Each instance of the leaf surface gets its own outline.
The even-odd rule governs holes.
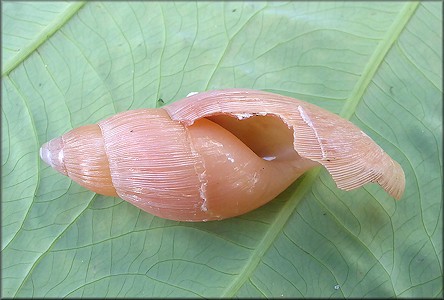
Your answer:
[[[442,2],[300,2],[87,2],[2,2],[2,297],[12,297],[366,297],[442,297]],[[37,155],[41,144],[78,126],[93,123],[125,110],[147,107],[157,107],[184,97],[191,92],[235,87],[260,89],[287,95],[316,104],[351,120],[401,164],[406,174],[406,192],[397,203],[375,184],[349,192],[339,191],[324,168],[309,171],[272,202],[246,215],[219,222],[183,223],[160,219],[142,211],[119,199],[97,195],[82,188],[44,164]]]

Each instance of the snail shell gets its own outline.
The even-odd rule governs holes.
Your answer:
[[[79,127],[43,145],[40,150],[40,157],[53,168],[90,190],[103,195],[117,196],[150,213],[163,218],[184,221],[201,221],[225,219],[248,212],[272,200],[304,172],[317,165],[323,165],[332,176],[338,187],[345,190],[357,188],[369,182],[376,182],[392,196],[398,200],[403,193],[405,182],[404,174],[400,165],[389,157],[375,142],[352,123],[317,106],[285,96],[261,91],[244,89],[230,89],[197,93],[162,108],[133,110],[117,114],[96,124]]]

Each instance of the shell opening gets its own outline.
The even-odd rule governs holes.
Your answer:
[[[248,116],[243,116],[240,118],[235,115],[223,114],[206,117],[207,119],[223,127],[234,135],[248,147],[258,156],[264,160],[269,161],[292,161],[302,159],[294,149],[293,130],[286,125],[280,118],[271,114],[252,114]]]

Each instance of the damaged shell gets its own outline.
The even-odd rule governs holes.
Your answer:
[[[272,200],[304,172],[317,165],[323,165],[332,176],[338,187],[345,190],[350,190],[371,182],[377,183],[393,197],[399,200],[404,190],[405,180],[402,168],[394,161],[370,138],[352,123],[314,105],[282,95],[247,89],[230,89],[197,93],[163,108],[133,110],[117,114],[96,124],[79,127],[43,145],[40,151],[41,158],[56,170],[96,193],[119,197],[148,212],[164,218],[183,221],[200,221],[225,219],[248,212]]]

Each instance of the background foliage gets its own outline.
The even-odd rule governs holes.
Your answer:
[[[220,297],[442,297],[442,2],[301,2],[289,2],[2,2],[2,297]],[[183,98],[190,92],[231,87],[262,89],[291,96],[316,104],[350,119],[369,135],[403,166],[407,183],[403,199],[397,203],[375,184],[350,192],[338,190],[325,170],[311,170],[276,199],[263,207],[243,216],[219,222],[183,223],[160,219],[142,211],[119,199],[99,196],[80,187],[42,163],[37,153],[41,144],[75,127],[97,121],[124,110],[157,106]]]

